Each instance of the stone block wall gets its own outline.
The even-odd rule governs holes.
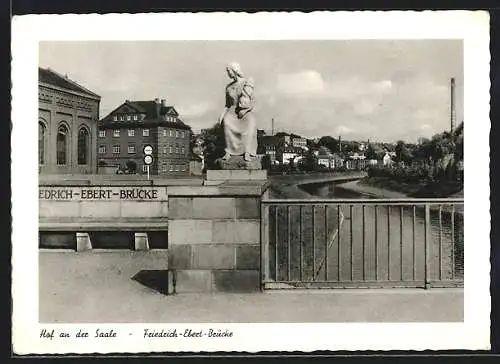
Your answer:
[[[248,181],[248,183],[234,185],[228,182],[218,186],[184,187],[176,187],[168,188],[169,232],[169,270],[173,273],[176,293],[193,292],[250,292],[260,290],[260,201],[266,190],[266,181]]]

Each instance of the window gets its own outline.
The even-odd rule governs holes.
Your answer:
[[[163,154],[167,154],[167,147],[163,147]]]
[[[172,146],[169,146],[169,153],[172,154],[173,153],[173,149]]]
[[[128,136],[130,137],[134,137],[135,135],[135,130],[133,129],[128,129]]]
[[[166,172],[167,170],[167,165],[168,164],[164,163],[162,165],[162,172]]]
[[[67,139],[68,130],[66,126],[63,125],[59,127],[57,135],[56,149],[57,165],[67,165],[67,161],[68,137]]]
[[[183,147],[185,146],[181,147],[181,154],[185,154],[185,147]]]
[[[177,129],[175,133],[176,138],[180,137],[179,136],[179,132]]]
[[[119,145],[115,145],[114,147],[113,145],[113,154],[119,154],[120,152],[120,147]]]
[[[166,137],[167,135],[167,129],[163,129],[163,136]]]
[[[133,115],[133,120],[136,121],[138,120],[138,115]]]
[[[173,165],[169,165],[169,171],[172,172],[173,170]]]
[[[175,149],[175,153],[178,154],[179,153],[179,149],[176,145]]]
[[[128,153],[130,154],[134,154],[136,152],[135,149],[135,145],[129,145],[128,148]]]
[[[45,125],[41,122],[39,122],[39,142],[38,146],[39,156],[39,165],[43,165],[45,161],[45,147],[46,133],[46,129]]]
[[[185,138],[185,132],[183,131],[181,131],[181,138]]]
[[[169,136],[172,137],[174,136],[173,130],[169,130]]]
[[[127,115],[126,118],[127,121],[130,121],[131,120],[131,116],[129,115]]]
[[[120,131],[119,129],[115,129],[113,132],[113,137],[119,137],[120,135]]]
[[[186,171],[186,165],[184,164],[180,167],[182,167],[182,171]]]
[[[149,136],[149,129],[143,129],[143,136]]]
[[[106,130],[99,130],[99,137],[106,137]]]
[[[105,154],[106,152],[106,146],[99,146],[99,154]]]
[[[118,121],[118,117],[116,116],[114,116],[113,119],[114,121]]]
[[[179,171],[179,165],[175,165],[175,171]]]
[[[143,172],[147,172],[148,166],[149,165],[143,165]]]
[[[88,164],[89,156],[89,141],[90,141],[88,129],[81,127],[78,134],[77,147],[77,154],[78,158],[77,159],[78,165],[86,165]]]

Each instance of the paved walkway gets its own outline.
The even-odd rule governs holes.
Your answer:
[[[223,322],[227,323],[288,322],[452,322],[463,321],[463,289],[369,289],[286,291],[246,294],[188,294],[167,296],[132,279],[140,271],[146,269],[161,269],[165,264],[165,254],[161,252],[135,252],[125,251],[80,253],[70,252],[41,252],[39,256],[39,288],[40,292],[39,317],[40,322],[79,323],[90,323],[103,322],[116,323]]]

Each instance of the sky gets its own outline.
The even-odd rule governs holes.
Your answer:
[[[458,40],[338,40],[260,41],[188,41],[120,42],[116,41],[68,42],[41,42],[39,49],[39,65],[61,73],[101,96],[101,119],[126,100],[143,100],[164,99],[178,111],[181,119],[192,127],[195,132],[213,126],[224,107],[224,90],[228,80],[224,67],[230,62],[239,62],[244,75],[254,79],[257,126],[271,134],[271,119],[275,119],[275,131],[291,132],[310,138],[328,135],[348,140],[393,141],[402,140],[413,143],[420,137],[429,137],[450,128],[450,78],[456,79],[456,123],[463,121],[463,42]]]

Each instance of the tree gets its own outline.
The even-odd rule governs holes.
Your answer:
[[[330,152],[334,153],[338,151],[338,140],[330,136],[324,136],[319,139],[318,144],[319,147],[323,146],[329,149],[331,151]]]
[[[267,154],[263,156],[261,161],[262,169],[269,170],[271,167],[272,162],[271,161],[271,157]]]
[[[137,163],[134,161],[130,160],[126,162],[126,169],[127,173],[132,174],[133,174],[137,173]]]
[[[400,140],[401,141],[398,141],[395,147],[396,157],[396,162],[402,162],[406,164],[410,164],[412,162],[413,156],[410,150],[407,146],[405,142]]]
[[[317,169],[317,159],[312,151],[308,151],[300,161],[300,165],[303,170],[308,171],[313,171]]]
[[[221,157],[226,153],[224,152],[225,146],[225,141],[223,127],[219,123],[215,123],[213,127],[209,129],[205,129],[201,135],[203,142],[203,150],[205,158],[206,168],[215,168],[215,160]]]
[[[374,159],[378,160],[382,158],[384,153],[383,149],[380,146],[372,144],[369,144],[366,150],[365,155],[367,159]]]

